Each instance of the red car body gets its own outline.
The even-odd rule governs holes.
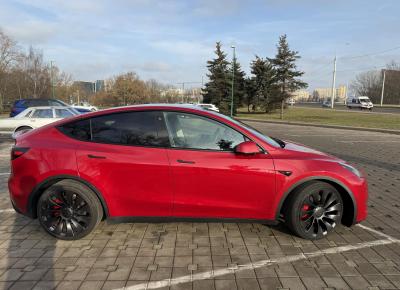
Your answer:
[[[17,137],[15,148],[30,148],[25,152],[15,152],[9,183],[10,198],[17,211],[32,218],[36,218],[36,204],[41,192],[59,179],[74,179],[82,182],[95,191],[101,202],[107,218],[127,219],[133,217],[138,221],[141,217],[150,218],[187,218],[260,220],[273,222],[279,220],[282,207],[288,195],[298,186],[310,180],[322,180],[334,185],[342,194],[344,201],[343,223],[349,226],[365,219],[367,215],[367,181],[341,166],[344,161],[298,144],[287,142],[284,148],[271,145],[252,130],[220,114],[188,106],[158,105],[144,105],[111,109],[87,114],[60,121],[32,131]],[[263,149],[263,153],[250,155],[241,155],[234,152],[220,152],[216,151],[115,145],[81,141],[71,138],[59,130],[58,126],[76,120],[120,112],[143,111],[161,111],[175,111],[198,115],[218,121],[245,135]]]

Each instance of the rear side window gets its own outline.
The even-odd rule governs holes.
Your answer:
[[[31,100],[27,100],[24,102],[24,106],[29,107],[34,107],[45,106],[49,106],[49,102],[47,100],[41,99],[33,99]]]
[[[166,131],[162,114],[158,112],[127,112],[125,113],[116,113],[92,118],[67,124],[59,128],[64,133],[78,140],[88,141],[111,144],[140,146],[161,147],[165,147],[169,146],[169,139]]]
[[[157,112],[128,112],[126,113],[121,113],[113,114],[97,117],[91,119],[92,141],[104,143],[129,145],[162,147],[167,146],[168,138],[159,135],[158,133],[160,126],[163,122],[162,115]]]

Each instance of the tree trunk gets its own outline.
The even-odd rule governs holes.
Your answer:
[[[282,98],[281,104],[280,115],[280,119],[283,120],[283,115],[284,105],[284,101]]]

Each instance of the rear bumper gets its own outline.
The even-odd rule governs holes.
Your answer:
[[[9,190],[10,200],[15,211],[26,216],[31,217],[28,210],[27,209],[28,199],[28,195],[27,193],[22,191],[20,187],[18,185],[18,181],[11,175],[8,181],[8,186]]]

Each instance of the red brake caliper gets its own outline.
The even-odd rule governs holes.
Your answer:
[[[62,201],[60,199],[56,198],[52,200],[58,204],[62,204]],[[53,204],[53,209],[56,210],[60,209],[61,207],[62,206],[54,205]],[[61,214],[57,211],[55,211],[54,214],[55,216],[59,216]]]
[[[302,207],[302,212],[307,212],[310,208],[311,207],[307,204],[304,204]],[[304,220],[308,218],[309,216],[309,214],[308,213],[304,213],[301,217],[301,220]]]

